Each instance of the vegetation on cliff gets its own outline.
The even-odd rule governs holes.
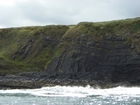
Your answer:
[[[118,40],[125,40],[125,44],[129,45],[139,53],[140,51],[140,18],[136,18],[132,19],[120,20],[115,21],[103,22],[82,22],[76,25],[67,26],[63,25],[41,26],[32,27],[10,28],[4,29],[0,29],[0,73],[9,73],[7,74],[16,73],[30,71],[41,71],[45,69],[52,60],[55,57],[60,54],[65,50],[69,49],[70,50],[71,45],[77,46],[84,42],[88,45],[94,43],[94,47],[99,47],[100,41],[101,43],[104,39],[108,39],[113,40],[114,38]]]
[[[61,25],[56,26],[52,25],[53,26],[33,27],[26,27],[16,28],[0,29],[0,73],[11,73],[31,71],[39,71],[44,70],[44,65],[52,59],[53,55],[56,51],[56,47],[58,44],[61,38],[68,29],[68,26],[59,26]]]
[[[114,36],[122,36],[122,37],[127,39],[127,42],[133,42],[137,44],[135,45],[140,45],[139,41],[138,40],[137,42],[135,38],[139,38],[140,36],[140,18],[133,18],[135,19],[118,20],[114,21],[102,22],[82,22],[74,26],[67,31],[63,37],[65,39],[69,39],[67,38],[74,39],[89,40],[100,41],[104,38],[102,37],[111,36],[109,37]]]

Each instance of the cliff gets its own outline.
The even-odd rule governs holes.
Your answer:
[[[61,43],[60,48],[63,49],[59,55],[53,60],[46,70],[46,72],[54,76],[52,77],[59,78],[66,78],[91,81],[93,80],[100,81],[117,83],[122,82],[128,82],[134,84],[139,84],[140,82],[140,76],[139,78],[140,72],[140,18],[135,18],[137,19],[129,19],[117,21],[105,22],[94,23],[86,22],[82,22],[68,30],[63,36],[61,40]]]
[[[140,18],[136,18],[132,19],[120,20],[115,21],[103,22],[82,22],[76,25],[67,26],[57,25],[37,27],[26,27],[18,28],[0,29],[0,71],[1,75],[19,73],[26,72],[31,71],[29,72],[39,71],[39,73],[44,72],[39,76],[42,77],[52,79],[61,79],[59,80],[66,79],[76,80],[83,81],[81,80],[91,81],[95,81],[109,83],[118,83],[125,82],[129,83],[133,85],[140,85],[140,76],[139,78],[140,72]]]

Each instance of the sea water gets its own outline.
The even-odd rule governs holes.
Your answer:
[[[85,87],[81,87],[73,86],[74,87],[66,86],[55,86],[53,87],[45,87],[38,89],[18,89],[0,90],[0,105],[140,105],[140,87],[133,87],[129,88],[125,87],[120,87],[105,89],[96,88],[96,89],[89,86]]]

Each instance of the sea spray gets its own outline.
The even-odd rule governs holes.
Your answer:
[[[18,89],[4,90],[0,90],[0,105],[100,105],[112,105],[110,104],[117,105],[139,105],[140,103],[140,88],[138,87],[120,87],[105,89],[99,89],[101,88],[96,89],[89,86],[84,87],[80,87],[74,86],[73,87],[69,86],[56,86],[52,87],[43,87],[39,89]]]

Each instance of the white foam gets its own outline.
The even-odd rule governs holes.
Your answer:
[[[129,88],[125,87],[120,87],[105,89],[95,89],[89,86],[85,87],[81,87],[73,86],[74,87],[66,86],[56,86],[52,87],[44,87],[40,89],[20,89],[4,90],[0,90],[0,94],[18,94],[18,93],[34,95],[35,96],[46,96],[55,97],[53,96],[61,97],[65,96],[70,97],[85,97],[93,95],[100,95],[104,96],[109,95],[135,95],[139,97],[140,97],[140,87],[133,87]]]

